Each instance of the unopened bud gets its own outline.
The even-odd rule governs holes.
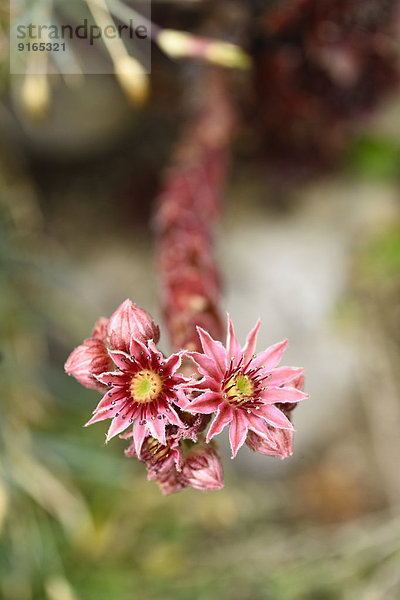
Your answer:
[[[203,491],[218,490],[224,488],[223,475],[223,470],[221,461],[219,456],[215,449],[211,447],[198,447],[193,450],[185,460],[182,469],[182,476],[187,485],[197,490]]]
[[[272,427],[268,428],[270,439],[265,439],[249,429],[246,440],[247,446],[252,450],[268,456],[278,456],[283,459],[292,455],[293,431],[286,429],[280,429]]]
[[[179,492],[186,488],[187,484],[183,481],[180,472],[179,474],[173,466],[169,471],[165,472],[165,471],[156,476],[155,480],[164,496]]]
[[[107,328],[110,340],[110,345],[115,349],[129,352],[130,345],[132,338],[140,342],[145,343],[151,338],[156,344],[159,340],[160,334],[159,328],[155,323],[149,313],[127,299],[118,308],[109,319]]]
[[[91,338],[97,339],[102,341],[105,342],[107,337],[107,329],[108,319],[104,317],[102,317],[98,319],[98,320],[95,324],[94,328],[91,335]]]
[[[103,391],[105,386],[97,381],[94,376],[109,371],[113,368],[113,363],[110,358],[104,343],[98,339],[91,338],[86,340],[71,353],[66,362],[64,367],[66,372],[74,377],[84,386],[88,388]]]

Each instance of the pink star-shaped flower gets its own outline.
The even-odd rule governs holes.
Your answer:
[[[133,439],[137,455],[140,455],[142,445],[145,438],[150,435],[162,444],[166,445],[166,425],[175,425],[182,429],[186,427],[179,417],[175,407],[184,408],[188,402],[181,386],[187,381],[181,374],[175,373],[181,364],[181,353],[173,354],[167,359],[159,351],[152,340],[148,340],[146,344],[132,338],[129,354],[120,350],[109,350],[108,352],[117,370],[96,375],[96,380],[110,388],[95,409],[94,415],[87,425],[110,418],[113,419],[107,434],[107,441],[124,431],[128,426],[133,424]]]
[[[197,328],[204,353],[194,352],[186,353],[194,362],[203,378],[190,384],[191,389],[203,392],[187,406],[186,410],[193,413],[216,414],[207,435],[207,443],[230,423],[229,435],[233,458],[245,441],[249,430],[271,442],[269,427],[290,430],[294,430],[291,422],[275,404],[295,403],[309,396],[290,384],[302,373],[303,369],[291,367],[277,367],[287,344],[287,340],[269,347],[258,355],[254,353],[260,322],[259,320],[248,336],[245,346],[241,348],[235,336],[231,320],[228,314],[228,330],[226,348],[220,342],[215,340],[203,329]]]

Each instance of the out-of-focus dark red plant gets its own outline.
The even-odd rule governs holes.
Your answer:
[[[399,58],[400,4],[398,0],[291,0],[273,3],[259,10],[253,23],[255,30],[251,36],[252,44],[251,54],[254,60],[255,111],[251,116],[259,148],[270,165],[288,171],[295,169],[309,171],[331,165],[348,140],[348,135],[361,120],[366,117],[382,98],[397,87],[399,82]]]

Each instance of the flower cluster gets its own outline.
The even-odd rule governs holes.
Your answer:
[[[238,343],[229,316],[226,348],[201,328],[197,328],[202,353],[184,350],[167,357],[156,347],[160,334],[158,327],[147,312],[127,299],[109,319],[101,318],[96,324],[91,336],[72,352],[65,365],[65,371],[86,387],[100,390],[104,394],[87,425],[111,418],[106,441],[118,435],[131,441],[125,455],[135,456],[147,466],[148,480],[155,480],[165,495],[190,487],[203,491],[221,489],[223,485],[223,474],[221,462],[216,446],[211,440],[228,425],[233,459],[244,442],[253,450],[268,455],[284,458],[292,454],[293,427],[290,418],[290,410],[304,397],[302,369],[291,367],[277,367],[288,341],[272,346],[258,355],[254,353],[260,321],[251,332],[243,349]],[[188,372],[190,364],[191,377],[184,376],[182,371]],[[212,414],[214,419],[206,433]]]

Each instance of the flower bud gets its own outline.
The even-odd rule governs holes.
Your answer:
[[[217,490],[224,488],[223,475],[223,468],[218,454],[214,448],[210,447],[201,447],[193,450],[191,454],[186,459],[183,465],[182,472],[183,479],[191,488],[202,491]]]
[[[149,313],[127,299],[126,301],[122,303],[109,319],[107,328],[110,339],[110,345],[115,349],[129,352],[130,343],[133,338],[145,344],[151,338],[156,344],[159,340],[160,334],[159,328],[154,322]]]
[[[170,471],[160,473],[155,479],[161,491],[164,496],[176,493],[188,487],[186,483],[183,481],[180,472],[179,474],[173,466]]]
[[[108,319],[104,317],[102,317],[98,319],[98,320],[95,324],[94,328],[92,332],[91,337],[92,338],[100,340],[105,343],[106,342],[107,334],[107,329]]]
[[[249,430],[247,435],[246,444],[251,450],[259,452],[262,454],[270,456],[278,456],[283,459],[292,455],[293,431],[286,429],[280,429],[272,427],[269,427],[270,440],[268,440]]]
[[[113,364],[109,356],[104,343],[98,339],[90,338],[86,340],[71,353],[65,364],[65,372],[73,376],[84,386],[88,388],[103,391],[105,386],[97,381],[94,376],[112,370]]]

